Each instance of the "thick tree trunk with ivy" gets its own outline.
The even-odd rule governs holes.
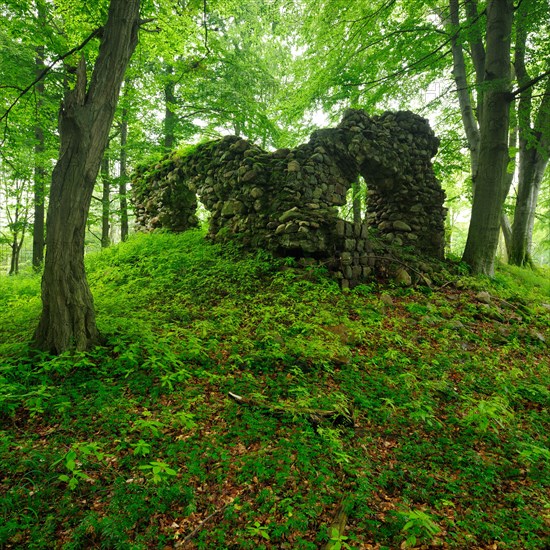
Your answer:
[[[508,138],[511,76],[510,67],[510,46],[513,15],[513,3],[509,0],[492,0],[487,7],[487,44],[485,66],[485,79],[486,89],[484,95],[483,114],[480,132],[480,155],[473,199],[472,215],[463,260],[471,266],[473,273],[493,276],[495,257],[499,238],[502,209],[508,190],[507,166],[508,162]]]
[[[89,87],[87,86],[85,63],[83,57],[78,67],[76,87],[66,95],[59,117],[60,155],[53,173],[46,229],[46,254],[42,288],[43,311],[33,339],[36,347],[56,353],[71,349],[86,350],[99,342],[92,296],[86,278],[84,266],[84,245],[86,222],[93,190],[114,115],[125,70],[137,43],[140,0],[111,0],[107,22],[103,30],[100,47]]]

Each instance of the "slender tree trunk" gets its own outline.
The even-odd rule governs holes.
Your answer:
[[[35,144],[34,149],[34,213],[33,236],[32,265],[35,270],[39,270],[42,265],[44,257],[44,248],[45,240],[44,238],[45,220],[46,171],[44,168],[44,163],[43,154],[45,150],[45,138],[43,129],[41,123],[41,109],[43,105],[43,97],[45,89],[44,83],[41,79],[37,84],[35,88],[35,92],[37,96],[37,118],[34,129]],[[44,59],[44,47],[40,46],[36,48],[36,75],[41,74],[45,66]],[[38,14],[38,20],[43,23],[45,20],[45,14],[43,6],[41,2],[37,2]]]
[[[241,137],[242,131],[242,127],[240,121],[237,119],[235,119],[233,123],[234,133],[235,136],[240,137]]]
[[[110,164],[107,149],[103,156],[101,164],[102,188],[102,221],[101,244],[102,248],[106,248],[110,246],[111,242],[110,237],[110,189],[111,185],[110,178]]]
[[[18,274],[19,269],[18,264],[19,263],[18,256],[18,249],[16,245],[15,238],[13,243],[12,241],[11,249],[11,253],[10,266],[9,274],[10,276]]]
[[[127,187],[128,176],[127,169],[127,147],[128,125],[128,111],[126,107],[122,111],[121,129],[120,138],[120,167],[119,190],[120,212],[121,234],[121,241],[127,241],[129,231],[128,218]]]
[[[44,233],[45,225],[45,197],[46,191],[45,186],[46,176],[46,172],[42,166],[40,166],[41,160],[41,154],[45,151],[44,142],[44,134],[41,127],[35,126],[35,138],[37,142],[35,146],[35,160],[34,181],[34,212],[33,235],[33,241],[32,262],[34,270],[39,270],[43,264],[45,239]]]
[[[513,106],[510,110],[510,123],[508,144],[509,150],[509,154],[508,165],[513,162],[515,162],[515,152],[517,147],[518,137],[518,130],[517,119]],[[503,210],[501,217],[501,229],[503,237],[507,260],[509,261],[512,249],[512,227],[508,215]],[[515,168],[512,170],[507,170],[506,179],[506,184],[507,189],[510,189],[516,170]]]
[[[479,125],[483,117],[483,83],[485,79],[485,49],[483,43],[478,6],[477,0],[465,0],[466,20],[468,24],[468,28],[467,32],[470,54],[474,66],[476,78],[476,117]]]
[[[478,170],[473,200],[472,215],[463,260],[471,266],[473,273],[493,276],[495,257],[499,237],[502,209],[508,190],[506,177],[508,160],[509,94],[511,82],[510,61],[510,50],[513,15],[513,3],[509,0],[491,0],[487,7],[487,43],[485,69],[487,89],[484,94],[483,116],[480,134],[480,150]]]
[[[532,88],[529,87],[520,94],[518,106],[518,116],[520,129],[519,150],[519,173],[518,190],[512,228],[511,250],[509,259],[510,263],[520,266],[531,264],[532,235],[534,226],[535,215],[541,183],[549,160],[550,152],[550,77],[547,77],[542,99],[540,103],[533,127],[531,127],[532,107]],[[526,84],[531,80],[525,66],[525,50],[527,39],[526,26],[526,18],[529,13],[522,10],[518,16],[516,53],[515,54],[514,65],[520,87]]]
[[[516,203],[512,228],[510,263],[520,266],[531,265],[532,236],[540,187],[549,158],[540,157],[536,149],[530,149],[522,157],[520,165],[520,173]]]
[[[445,244],[446,256],[452,252],[453,244],[453,237],[454,219],[453,210],[451,206],[449,206],[446,218],[445,219]]]
[[[19,258],[21,247],[19,246],[18,235],[17,233],[13,233],[13,239],[11,245],[11,255],[9,275],[17,275],[19,272]]]
[[[66,95],[59,117],[60,155],[53,172],[47,221],[45,266],[42,282],[42,314],[34,336],[34,346],[57,354],[69,349],[86,350],[99,342],[92,296],[86,278],[84,266],[84,248],[86,221],[93,190],[108,137],[125,71],[137,43],[139,24],[140,0],[111,0],[107,22],[103,30],[99,52],[92,75],[91,84],[87,87],[85,62],[83,57],[77,70],[77,81],[74,89]]]
[[[470,153],[470,160],[472,176],[472,180],[474,187],[478,170],[480,139],[480,134],[470,93],[467,78],[467,73],[462,44],[456,35],[460,26],[459,7],[458,0],[449,0],[451,28],[451,32],[454,37],[452,41],[453,71],[462,119]]]
[[[501,229],[503,237],[505,250],[506,250],[506,255],[509,260],[512,247],[512,228],[508,216],[503,212],[501,219]]]
[[[175,93],[175,84],[173,80],[173,67],[168,66],[166,70],[166,76],[167,80],[164,87],[165,107],[164,130],[164,147],[166,151],[172,151],[175,144],[175,134],[176,116],[173,110],[173,106],[176,100]]]
[[[361,223],[361,196],[360,194],[361,190],[360,181],[358,180],[352,184],[352,191],[353,219],[354,223]]]

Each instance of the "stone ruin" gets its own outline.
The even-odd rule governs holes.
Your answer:
[[[362,110],[348,110],[336,128],[314,131],[308,143],[293,149],[279,149],[270,153],[244,139],[232,135],[199,145],[187,154],[171,153],[154,166],[141,166],[134,175],[133,182],[137,229],[149,231],[159,228],[181,231],[197,226],[197,196],[210,213],[209,236],[218,243],[237,238],[247,249],[263,248],[279,255],[297,257],[305,265],[322,264],[341,281],[344,288],[372,279],[375,275],[394,276],[401,282],[410,283],[411,274],[430,273],[429,259],[442,260],[444,255],[444,194],[434,174],[431,159],[436,154],[439,142],[426,120],[410,112],[388,112],[371,118]],[[364,220],[355,223],[339,217],[339,207],[346,205],[348,191],[361,175],[367,184],[367,212]],[[408,270],[409,263],[403,262],[401,253],[417,259],[417,263]]]

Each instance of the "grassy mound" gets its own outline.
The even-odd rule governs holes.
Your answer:
[[[550,285],[543,274],[505,267],[493,281],[465,277],[438,289],[379,288],[373,283],[344,293],[319,270],[304,272],[262,253],[244,258],[234,249],[206,244],[200,231],[181,234],[142,235],[88,258],[88,271],[105,346],[86,353],[53,357],[37,354],[26,348],[39,313],[39,281],[37,277],[0,278],[0,546],[8,548],[216,548],[369,549],[411,547],[543,549],[548,544],[550,459],[549,373]],[[331,526],[338,513],[345,525],[345,530]],[[246,398],[238,403],[229,392]]]

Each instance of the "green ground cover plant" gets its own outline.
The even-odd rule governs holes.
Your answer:
[[[40,310],[39,277],[28,275],[0,279],[0,548],[61,548],[318,549],[330,542],[333,548],[378,549],[436,547],[462,549],[485,548],[546,549],[550,524],[549,386],[550,285],[547,273],[503,267],[493,280],[456,275],[441,287],[400,288],[368,284],[345,293],[320,270],[296,271],[291,261],[274,259],[262,252],[244,256],[238,248],[208,244],[199,230],[180,234],[137,235],[125,243],[88,257],[88,271],[104,343],[93,351],[52,357],[27,348]],[[336,509],[345,499],[347,514],[345,533],[330,529]],[[247,405],[229,398],[229,392],[251,399]]]

